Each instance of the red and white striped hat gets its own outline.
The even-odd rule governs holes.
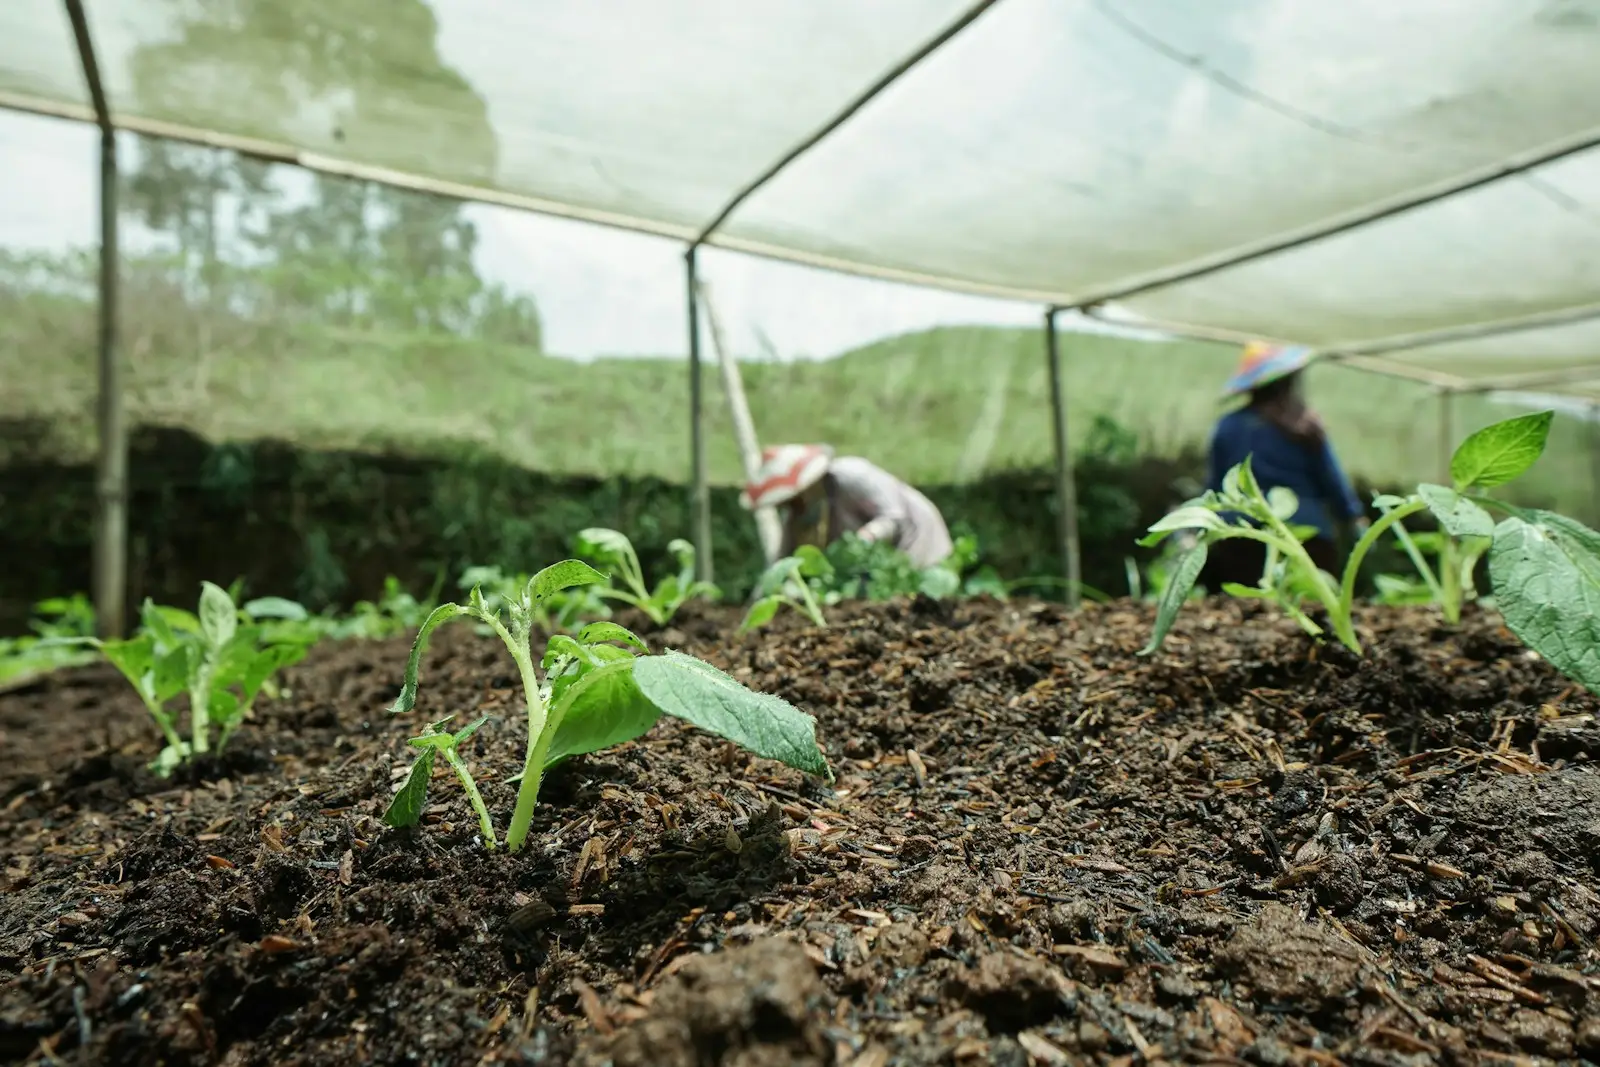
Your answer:
[[[740,498],[741,505],[747,510],[782,504],[807,490],[821,480],[826,473],[834,452],[830,446],[821,444],[803,445],[792,444],[769,447],[763,451],[762,463],[753,480],[747,484]]]

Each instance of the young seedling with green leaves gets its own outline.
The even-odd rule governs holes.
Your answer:
[[[121,640],[82,639],[97,649],[130,681],[167,742],[151,768],[163,777],[182,764],[207,752],[220,752],[251,710],[254,700],[277,671],[302,659],[310,647],[307,640],[268,640],[259,625],[248,619],[243,622],[230,594],[213,583],[203,581],[198,615],[145,601],[141,611],[142,627],[133,637]],[[187,740],[181,736],[177,715],[168,705],[181,693],[188,693],[191,729]],[[210,734],[213,728],[218,730],[214,748]]]
[[[415,706],[420,664],[432,631],[451,619],[465,617],[481,621],[500,637],[518,666],[527,707],[527,749],[506,843],[513,852],[525,845],[543,776],[551,766],[571,756],[597,751],[641,736],[667,713],[756,753],[832,781],[833,775],[817,743],[814,719],[779,698],[751,691],[726,674],[693,657],[670,651],[653,656],[639,636],[611,621],[592,622],[573,636],[558,634],[550,637],[543,659],[536,667],[530,643],[534,617],[542,604],[566,589],[603,584],[605,576],[579,560],[567,560],[538,572],[503,607],[491,607],[475,587],[467,605],[445,604],[435,609],[419,630],[408,660],[402,690],[390,712],[407,713]],[[412,826],[421,818],[434,752],[443,751],[472,796],[478,792],[454,757],[457,749],[481,724],[481,720],[456,734],[443,733],[436,722],[409,743],[424,750],[406,783],[390,805],[384,819],[394,827]],[[480,797],[474,801],[487,846],[495,846],[494,829]]]
[[[1248,462],[1229,474],[1222,494],[1208,493],[1151,526],[1151,544],[1177,529],[1196,529],[1199,541],[1180,561],[1179,573],[1161,599],[1155,631],[1146,652],[1158,648],[1205,562],[1207,545],[1227,536],[1243,536],[1262,541],[1298,567],[1316,597],[1326,605],[1340,640],[1359,654],[1349,615],[1356,573],[1375,539],[1413,514],[1429,510],[1457,546],[1438,573],[1423,570],[1444,609],[1458,616],[1463,590],[1472,590],[1472,564],[1486,552],[1492,593],[1508,628],[1528,646],[1569,677],[1600,694],[1600,535],[1577,521],[1550,511],[1520,508],[1484,494],[1521,476],[1544,453],[1554,412],[1545,411],[1503,420],[1467,436],[1451,458],[1451,486],[1421,484],[1414,495],[1379,498],[1381,516],[1354,547],[1337,592],[1330,577],[1317,571],[1281,518],[1287,499],[1271,507],[1248,472]],[[1240,512],[1258,520],[1264,528],[1229,525],[1218,512]],[[1493,511],[1505,516],[1496,523]]]
[[[696,554],[694,546],[686,540],[676,539],[669,542],[668,550],[678,562],[678,573],[662,578],[653,591],[646,586],[636,551],[628,538],[617,530],[596,527],[584,529],[577,537],[577,553],[614,570],[610,580],[598,590],[598,596],[635,606],[658,626],[666,625],[686,601],[699,597],[714,601],[722,594],[716,585],[695,579]],[[623,587],[618,587],[614,581],[621,578]]]
[[[805,615],[817,627],[826,627],[826,621],[816,595],[808,579],[815,578],[825,581],[833,575],[833,567],[822,551],[811,545],[801,545],[792,556],[779,559],[769,566],[758,581],[753,594],[753,600],[739,629],[741,633],[761,628],[770,622],[785,605]]]
[[[582,586],[558,591],[532,609],[532,625],[534,630],[548,634],[573,632],[587,622],[611,617],[611,610],[594,586]],[[508,574],[497,566],[475,566],[465,569],[459,581],[459,588],[467,592],[478,586],[488,610],[496,612],[519,597],[531,577],[526,573]],[[480,622],[478,629],[487,636],[494,631]]]

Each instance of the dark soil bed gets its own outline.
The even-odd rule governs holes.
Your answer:
[[[406,642],[328,644],[288,674],[289,695],[260,709],[223,760],[166,783],[144,773],[157,736],[133,696],[108,668],[78,669],[1,698],[0,1061],[50,1063],[258,1065],[572,1063],[644,1067],[1194,1062],[1334,1065],[1600,1060],[1600,705],[1523,649],[1488,615],[1447,630],[1425,611],[1366,613],[1363,663],[1246,604],[1188,610],[1162,655],[1137,658],[1151,623],[1147,610],[978,602],[841,608],[827,631],[786,620],[760,636],[733,637],[731,611],[695,610],[651,643],[680,646],[813,713],[839,781],[831,788],[668,720],[638,742],[571,762],[549,778],[527,851],[487,853],[459,787],[441,766],[421,828],[394,833],[379,818],[408,761],[403,739],[427,718],[494,716],[467,748],[503,834],[522,751],[521,700],[510,658],[467,628],[443,631],[427,659],[417,714],[391,721]]]

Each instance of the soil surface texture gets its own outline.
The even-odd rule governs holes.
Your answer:
[[[687,650],[812,713],[838,779],[831,787],[669,719],[636,742],[567,762],[546,780],[528,849],[487,851],[460,787],[440,760],[421,827],[394,832],[379,818],[410,763],[405,741],[428,719],[492,717],[464,748],[503,836],[524,748],[521,689],[504,648],[465,625],[440,631],[425,661],[417,711],[390,718],[410,641],[326,643],[285,675],[286,694],[261,704],[222,757],[163,782],[146,772],[158,735],[127,685],[105,665],[68,671],[0,697],[0,1062],[131,1065],[564,1064],[664,1067],[1246,1063],[1264,1065],[1600,1062],[1600,703],[1525,650],[1486,612],[1447,628],[1430,611],[1367,610],[1359,618],[1367,659],[1315,642],[1265,607],[1220,601],[1186,609],[1162,653],[1139,658],[1153,619],[1148,608],[922,600],[838,607],[824,630],[787,615],[759,635],[736,635],[737,610],[691,605],[649,643]]]

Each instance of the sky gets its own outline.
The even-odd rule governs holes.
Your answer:
[[[685,346],[683,245],[674,242],[592,225],[489,206],[469,205],[466,212],[479,225],[479,267],[486,277],[535,296],[541,310],[547,347],[552,353],[582,359],[616,355],[681,355]],[[731,345],[742,358],[764,354],[768,343],[779,358],[827,358],[888,335],[948,324],[1038,325],[1043,311],[1039,306],[869,280],[710,249],[701,253],[700,269]],[[98,140],[91,126],[0,111],[0,247],[42,251],[94,246],[97,240]]]

